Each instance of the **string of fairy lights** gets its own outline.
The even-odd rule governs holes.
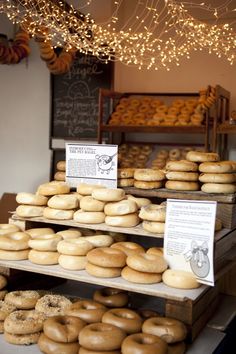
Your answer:
[[[42,35],[45,41],[49,41],[53,47],[60,46],[71,48],[77,48],[80,52],[97,56],[102,61],[118,61],[128,65],[134,65],[140,67],[153,68],[157,70],[164,67],[169,70],[172,64],[180,65],[181,58],[190,58],[191,51],[204,50],[214,54],[220,58],[224,57],[233,65],[236,57],[236,33],[234,28],[236,20],[236,10],[232,0],[222,0],[222,4],[217,7],[204,3],[169,0],[119,0],[112,1],[112,13],[107,19],[100,23],[95,22],[90,14],[90,8],[97,0],[78,1],[74,5],[68,5],[65,1],[47,0],[0,0],[0,13],[5,13],[12,22],[20,25],[30,33],[32,37]],[[210,21],[199,20],[192,15],[194,8],[206,13]],[[129,16],[125,19],[122,15],[129,4]]]

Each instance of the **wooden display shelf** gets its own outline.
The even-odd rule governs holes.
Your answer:
[[[178,301],[183,301],[183,302],[187,300],[194,301],[200,297],[209,287],[202,285],[197,289],[189,290],[183,290],[179,289],[171,288],[167,286],[163,283],[151,284],[152,285],[130,283],[120,277],[116,278],[100,278],[94,277],[90,275],[84,270],[79,271],[65,270],[61,266],[57,265],[45,266],[34,264],[27,260],[21,261],[4,261],[0,260],[0,266],[37,273],[68,279],[74,280],[86,283],[99,285],[103,286],[116,288],[147,295]]]
[[[46,219],[42,217],[23,218],[19,218],[17,215],[13,214],[12,216],[12,220],[15,221],[25,221],[29,223],[34,222],[53,224],[57,225],[61,225],[70,227],[91,229],[93,230],[108,231],[112,232],[123,233],[132,235],[150,237],[154,238],[163,239],[163,234],[157,234],[145,231],[140,224],[135,227],[128,228],[120,227],[115,227],[109,226],[104,223],[96,224],[87,224],[79,223],[75,221],[71,220],[56,220]],[[29,228],[31,227],[26,227]]]
[[[102,125],[100,126],[100,130],[104,132],[116,132],[114,133],[120,132],[120,133],[124,132],[128,133],[132,132],[149,133],[157,133],[163,134],[161,133],[172,134],[204,134],[206,131],[206,126],[202,125],[203,126],[147,126],[143,125],[137,126],[127,125],[121,126],[123,125],[113,125],[105,124],[107,125]]]
[[[217,134],[236,134],[236,124],[223,123],[219,125],[217,127]]]
[[[124,187],[126,188],[122,188],[125,190],[126,194],[131,194],[137,196],[149,198],[155,197],[157,198],[168,199],[166,198],[172,199],[195,200],[201,200],[216,201],[218,202],[232,204],[236,202],[236,194],[228,194],[218,193],[220,194],[207,193],[200,191],[179,191],[164,189],[166,188],[154,189],[147,190],[145,189],[140,189],[133,187]]]

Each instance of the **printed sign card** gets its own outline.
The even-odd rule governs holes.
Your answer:
[[[167,199],[167,208],[165,229],[164,242],[164,255],[170,267],[171,268],[193,272],[199,282],[205,284],[213,286],[214,284],[214,261],[213,257],[214,245],[214,235],[216,211],[216,201],[205,201],[177,200]]]
[[[117,165],[118,145],[92,144],[86,144],[86,145],[74,143],[66,143],[66,182],[72,187],[76,187],[79,183],[98,184],[103,185],[109,188],[117,188]]]

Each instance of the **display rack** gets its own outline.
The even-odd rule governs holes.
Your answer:
[[[121,138],[119,139],[121,143],[126,142],[126,133],[159,134],[169,134],[172,136],[178,134],[188,134],[192,135],[199,134],[203,136],[202,143],[205,151],[220,151],[220,147],[222,147],[222,143],[221,139],[218,139],[218,134],[223,131],[223,127],[228,130],[229,115],[230,93],[219,85],[216,85],[215,90],[215,101],[212,106],[207,109],[205,113],[205,123],[200,126],[151,126],[113,125],[109,125],[109,121],[110,117],[105,117],[103,108],[106,101],[110,100],[111,114],[121,97],[151,96],[156,98],[165,97],[166,99],[175,98],[180,98],[199,97],[199,92],[172,92],[142,93],[132,92],[126,93],[116,92],[104,89],[100,89],[99,98],[98,138],[98,143],[102,143],[104,139],[104,134],[110,133],[110,142],[113,142],[115,135],[119,134]],[[223,154],[227,149],[227,137],[224,137],[223,146]],[[208,86],[207,93],[208,94],[210,85]],[[224,127],[226,123],[228,127]],[[155,143],[157,143],[157,139],[155,139]]]

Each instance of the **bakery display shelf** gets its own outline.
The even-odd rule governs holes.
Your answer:
[[[61,225],[70,227],[91,229],[95,230],[106,231],[121,233],[129,234],[132,235],[150,237],[154,238],[163,239],[163,234],[155,234],[144,230],[140,224],[135,227],[128,228],[122,227],[115,227],[109,226],[104,223],[96,224],[85,224],[76,222],[72,220],[58,220],[46,219],[42,217],[23,218],[19,218],[17,215],[13,214],[12,216],[12,220],[21,220],[31,222],[36,222],[52,224]]]
[[[169,134],[169,133],[174,134],[204,134],[206,131],[206,126],[203,125],[199,126],[149,126],[141,125],[137,126],[129,125],[111,125],[105,124],[107,125],[101,125],[99,129],[103,132],[116,132],[114,133],[120,132],[120,133],[124,132],[129,133],[133,132],[146,133],[155,133],[160,134],[164,133]]]
[[[162,283],[148,285],[146,284],[140,284],[130,283],[120,277],[116,278],[98,278],[90,275],[84,270],[78,271],[66,270],[58,265],[54,265],[46,266],[34,264],[27,260],[19,261],[6,261],[0,260],[0,266],[10,268],[53,276],[82,282],[121,289],[147,295],[178,301],[184,301],[188,300],[195,301],[209,288],[205,285],[201,285],[198,289],[188,290],[183,290],[179,289],[171,288]]]
[[[199,354],[200,352],[206,354],[211,354],[217,347],[223,339],[225,335],[220,332],[210,328],[205,328],[192,345],[188,349],[185,354]],[[37,344],[27,346],[21,345],[15,345],[7,343],[4,339],[4,337],[1,333],[0,337],[0,341],[1,353],[7,354],[11,354],[15,353],[20,354],[42,354]],[[198,351],[200,347],[203,350]]]
[[[236,134],[236,124],[222,123],[217,126],[217,134]]]
[[[154,197],[165,199],[169,198],[170,199],[196,200],[202,200],[215,201],[223,203],[227,203],[232,204],[236,202],[236,194],[225,194],[221,193],[217,194],[207,193],[200,191],[183,191],[169,190],[164,188],[156,189],[152,189],[148,190],[144,189],[140,189],[133,187],[124,187],[126,188],[122,188],[125,190],[126,194],[131,194],[137,196],[149,198]]]

